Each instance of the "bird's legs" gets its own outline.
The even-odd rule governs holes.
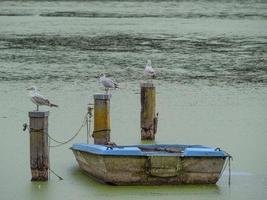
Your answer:
[[[109,90],[108,88],[105,88],[106,94],[108,94]]]
[[[37,105],[37,111],[39,111],[39,105]]]
[[[149,78],[147,81],[147,83],[152,84],[153,84],[153,78]]]

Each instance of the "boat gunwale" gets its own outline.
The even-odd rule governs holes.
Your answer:
[[[202,157],[200,158],[209,157],[215,157],[213,158],[219,157],[223,157],[225,158],[230,156],[226,153],[226,152],[216,148],[212,148],[200,145],[180,145],[176,144],[178,145],[137,145],[123,146],[119,146],[111,147],[107,145],[98,145],[105,148],[106,146],[106,150],[98,151],[91,151],[86,149],[78,148],[73,146],[69,149],[88,153],[95,155],[106,156],[110,156],[112,157],[117,156],[126,157],[124,156],[133,157],[150,157],[154,156],[161,157],[159,156],[166,157],[172,156],[181,157]],[[127,148],[130,147],[135,147],[139,149],[139,153],[131,152],[133,154],[127,153],[109,152],[109,150],[113,150],[113,148],[117,148],[118,149],[123,148]],[[184,150],[183,150],[179,152],[172,152],[164,150],[156,150],[152,148],[154,147],[160,147],[158,148],[167,147],[176,147]],[[189,149],[194,149],[195,147],[195,152],[187,154],[185,154],[185,150]],[[206,152],[211,154],[205,154],[205,152],[200,150],[210,150],[210,152]],[[212,153],[216,154],[214,153],[216,152],[220,152],[220,154],[214,155]],[[151,152],[148,151],[151,150]]]

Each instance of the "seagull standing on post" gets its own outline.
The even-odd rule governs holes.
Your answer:
[[[114,82],[110,79],[105,76],[105,74],[100,74],[99,82],[105,87],[105,90],[107,94],[109,90],[109,89],[114,88],[114,89],[118,88],[118,84]]]
[[[156,75],[155,71],[152,67],[151,62],[151,60],[147,60],[146,67],[145,65],[144,73],[148,78],[153,79],[157,76]]]
[[[37,111],[39,111],[39,106],[46,105],[44,106],[54,107],[58,107],[58,105],[52,103],[46,98],[41,95],[37,92],[39,90],[34,86],[31,87],[26,90],[29,90],[29,94],[31,98],[31,100],[37,107]]]

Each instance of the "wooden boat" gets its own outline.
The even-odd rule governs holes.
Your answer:
[[[74,144],[71,148],[81,169],[88,173],[92,177],[102,182],[117,185],[150,185],[173,184],[215,184],[222,174],[227,158],[230,158],[229,154],[217,148],[212,148],[199,145],[181,145],[177,144],[171,145],[146,145],[124,146],[115,146],[88,144]]]

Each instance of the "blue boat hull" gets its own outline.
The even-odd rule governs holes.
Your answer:
[[[74,144],[71,148],[81,169],[88,173],[92,177],[102,182],[117,185],[151,185],[174,184],[215,184],[220,177],[226,160],[229,156],[228,154],[221,150],[198,145],[145,145],[123,146],[111,146],[87,144]]]

